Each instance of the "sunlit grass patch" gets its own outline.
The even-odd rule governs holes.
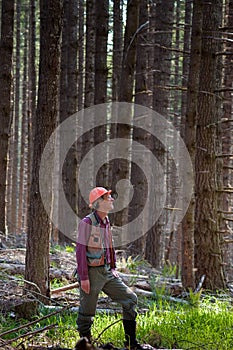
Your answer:
[[[229,308],[229,304],[224,302],[218,302],[217,300],[213,306],[208,298],[202,301],[198,308],[184,306],[184,307],[179,306],[174,309],[174,306],[170,308],[166,302],[166,309],[158,308],[156,304],[153,305],[147,313],[143,316],[144,320],[144,324],[139,331],[141,337],[145,339],[154,346],[158,346],[170,348],[197,349],[206,349],[217,350],[231,349],[233,342],[233,315]]]
[[[217,297],[209,296],[200,298],[200,302],[194,306],[194,305],[170,303],[161,299],[147,304],[148,311],[143,314],[138,313],[137,322],[137,337],[140,343],[148,343],[157,348],[164,348],[173,349],[177,348],[198,350],[202,349],[211,350],[228,350],[232,349],[233,339],[233,315],[230,301],[224,301]],[[36,323],[25,330],[21,330],[3,338],[5,339],[14,338],[26,332],[40,329],[52,325],[51,329],[41,332],[33,337],[33,344],[38,344],[58,345],[69,348],[73,348],[79,337],[76,325],[77,312],[71,310],[67,310],[40,321],[39,317],[47,315],[52,312],[45,308],[41,308],[40,314]],[[101,313],[96,314],[92,330],[93,337],[100,344],[111,342],[118,347],[124,347],[124,335],[123,326],[121,320],[122,314]],[[9,315],[1,315],[0,324],[0,333],[8,329],[12,329],[17,326],[29,322],[25,320],[18,320],[14,319]],[[25,338],[25,349],[32,340]],[[22,339],[14,343],[16,346]]]

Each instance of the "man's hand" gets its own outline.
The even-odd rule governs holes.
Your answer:
[[[111,271],[114,276],[114,277],[119,278],[119,274],[118,273],[115,269],[111,269]]]
[[[89,279],[87,280],[81,280],[81,289],[87,294],[91,293],[90,292],[90,283]]]

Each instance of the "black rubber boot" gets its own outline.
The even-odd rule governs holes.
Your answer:
[[[136,337],[136,321],[134,320],[123,320],[123,323],[125,335],[125,340],[126,338],[125,344],[126,348],[132,350],[143,350],[142,346],[137,342]]]

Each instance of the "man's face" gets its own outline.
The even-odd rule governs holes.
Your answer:
[[[112,194],[105,194],[99,201],[98,211],[104,212],[107,213],[111,211],[112,209],[113,211],[114,206],[113,201],[114,203],[114,198],[110,195]]]

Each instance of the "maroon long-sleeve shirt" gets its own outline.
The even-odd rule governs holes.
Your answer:
[[[88,274],[87,251],[87,243],[89,239],[91,231],[92,223],[90,217],[86,217],[80,221],[78,229],[78,237],[76,247],[76,252],[77,270],[80,280],[85,280],[89,279]],[[105,251],[105,257],[106,263],[110,265],[111,269],[116,267],[116,257],[112,242],[112,236],[110,230],[110,223],[108,218],[106,217],[104,221],[98,216],[97,212],[94,212],[98,220],[102,235],[104,243]]]

